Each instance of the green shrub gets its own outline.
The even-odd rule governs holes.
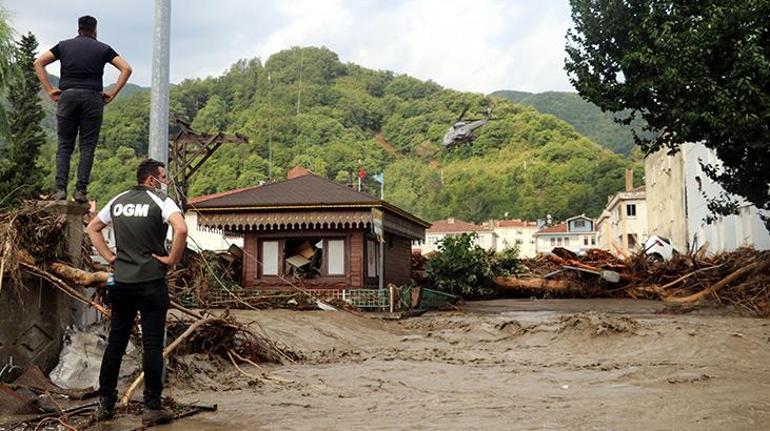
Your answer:
[[[508,247],[496,254],[497,268],[496,275],[510,275],[515,274],[521,271],[521,267],[519,257],[519,245],[517,244],[511,247]]]
[[[500,269],[493,252],[487,251],[474,243],[477,234],[465,234],[445,237],[439,244],[439,252],[430,259],[426,267],[427,276],[432,288],[444,292],[460,296],[466,299],[476,299],[492,296],[496,291],[494,280],[495,276],[499,274]]]

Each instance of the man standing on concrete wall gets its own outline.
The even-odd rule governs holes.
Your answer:
[[[78,21],[78,36],[61,42],[41,55],[34,63],[35,70],[44,90],[57,105],[57,119],[58,145],[56,161],[56,190],[53,199],[58,200],[66,199],[70,162],[78,133],[80,137],[80,155],[74,199],[79,202],[87,202],[87,187],[89,183],[95,148],[97,144],[101,127],[104,105],[111,102],[123,88],[132,72],[131,66],[108,45],[97,41],[97,20],[91,16],[81,16]],[[103,72],[105,63],[110,63],[120,71],[116,85],[108,92],[103,92]],[[45,67],[56,60],[61,61],[61,75],[58,89],[52,86],[49,81]]]
[[[116,388],[121,363],[138,311],[141,319],[143,351],[143,368],[145,375],[144,403],[145,409],[142,419],[144,426],[170,421],[174,415],[161,407],[164,331],[169,300],[166,279],[167,267],[179,262],[186,245],[187,227],[179,207],[166,195],[167,179],[164,164],[148,158],[137,167],[137,185],[109,201],[88,226],[87,231],[92,243],[102,257],[114,266],[115,285],[107,289],[111,304],[111,328],[101,367],[99,382],[100,406],[97,412],[97,420],[111,419],[117,398]],[[100,231],[109,224],[113,225],[116,243],[116,255],[109,249]],[[173,229],[173,239],[171,249],[167,255],[164,245],[169,223]]]

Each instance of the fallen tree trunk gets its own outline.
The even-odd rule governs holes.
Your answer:
[[[107,271],[90,272],[59,262],[54,262],[49,267],[52,272],[62,278],[75,284],[83,286],[91,286],[105,283],[109,275]]]
[[[21,266],[25,268],[30,272],[50,282],[54,286],[72,298],[83,303],[91,306],[104,315],[108,317],[110,316],[110,311],[98,303],[85,297],[79,292],[78,292],[62,280],[54,275],[35,266],[21,262]]]
[[[579,285],[568,280],[555,280],[540,278],[519,278],[509,276],[505,277],[495,277],[495,283],[499,290],[504,291],[538,290],[543,291],[549,291],[567,293],[582,293],[585,291]]]

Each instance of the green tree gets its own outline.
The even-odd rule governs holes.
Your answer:
[[[635,139],[648,153],[663,148],[675,151],[682,143],[701,142],[715,151],[722,163],[719,167],[702,163],[708,175],[729,193],[742,197],[760,208],[770,209],[770,65],[770,2],[763,0],[744,0],[727,2],[716,0],[690,1],[571,0],[574,27],[568,33],[566,69],[573,84],[582,96],[606,110],[617,112],[627,109],[632,113],[628,120],[640,116],[656,134]],[[736,202],[724,196],[712,199],[709,208],[721,214],[729,214],[737,209]],[[766,226],[770,231],[770,218],[766,218]]]
[[[15,48],[13,41],[13,30],[9,23],[9,16],[5,9],[0,6],[0,136],[7,140],[10,139],[10,129],[4,104],[2,102],[8,85],[12,80],[17,72],[13,61]]]
[[[203,108],[198,111],[191,125],[195,131],[203,133],[216,133],[224,130],[227,124],[227,107],[223,101],[219,96],[216,95],[211,97]]]
[[[19,78],[13,80],[8,97],[10,108],[10,142],[3,151],[4,158],[0,162],[0,195],[5,196],[13,193],[13,198],[4,200],[6,205],[19,199],[32,197],[41,191],[44,174],[41,167],[36,166],[36,161],[40,153],[40,148],[47,140],[40,123],[44,115],[38,94],[40,87],[34,72],[33,65],[38,44],[36,38],[31,32],[21,38],[15,54],[15,64],[22,72]]]

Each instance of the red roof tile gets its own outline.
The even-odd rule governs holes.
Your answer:
[[[537,223],[533,221],[529,221],[518,219],[513,219],[511,220],[498,220],[495,222],[497,227],[536,227]]]
[[[488,227],[481,226],[458,219],[449,219],[445,220],[441,220],[430,223],[433,225],[425,232],[432,233],[453,233],[472,232],[491,231]]]
[[[555,233],[566,233],[568,232],[567,223],[563,222],[556,225],[549,226],[536,232],[536,234]]]

